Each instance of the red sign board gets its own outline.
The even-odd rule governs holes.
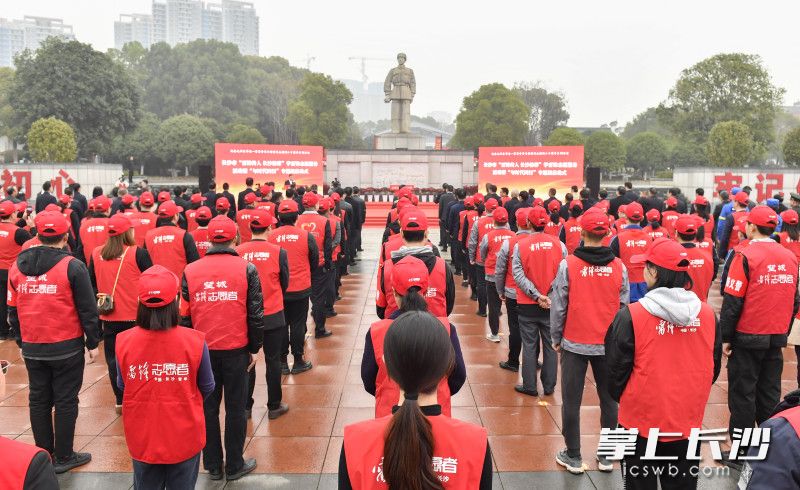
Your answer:
[[[215,148],[215,181],[219,185],[225,182],[229,183],[231,192],[235,194],[245,188],[246,177],[252,177],[257,184],[275,182],[276,188],[281,189],[287,180],[294,180],[298,186],[309,186],[316,183],[322,189],[324,174],[324,160],[323,147],[319,146],[241,144],[226,143],[216,143]]]
[[[533,188],[545,195],[548,188],[556,188],[560,197],[568,192],[572,185],[582,186],[584,179],[584,148],[580,146],[542,146],[538,147],[479,147],[478,168],[479,189],[483,190],[488,183],[518,191]]]

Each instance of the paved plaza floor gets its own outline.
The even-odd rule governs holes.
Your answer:
[[[307,339],[308,358],[315,366],[310,372],[283,378],[283,397],[291,407],[288,414],[272,422],[266,418],[266,396],[263,355],[257,365],[258,378],[252,419],[249,423],[245,457],[255,457],[259,464],[253,475],[231,483],[209,481],[203,472],[198,479],[198,488],[281,488],[294,489],[335,488],[344,425],[373,417],[374,398],[364,391],[359,374],[365,335],[371,323],[378,320],[374,308],[376,260],[382,229],[364,229],[364,251],[360,262],[343,281],[342,300],[335,305],[339,315],[327,322],[334,335],[323,340]],[[485,320],[475,315],[476,307],[457,276],[457,301],[450,321],[456,326],[467,369],[467,383],[452,400],[454,417],[486,426],[493,454],[495,474],[494,485],[497,489],[622,488],[618,466],[612,474],[599,473],[593,456],[600,432],[598,398],[589,369],[581,411],[582,451],[589,471],[580,477],[567,474],[554,462],[555,453],[564,446],[561,430],[560,388],[553,395],[532,398],[513,391],[518,375],[500,369],[497,364],[507,356],[507,328],[501,316],[501,344],[487,342]],[[125,443],[121,416],[116,415],[105,363],[102,359],[86,367],[75,440],[75,449],[92,453],[93,462],[59,478],[63,489],[105,489],[128,488],[132,485],[131,462]],[[26,370],[12,341],[0,342],[0,358],[13,361],[0,394],[0,434],[33,443],[27,407],[28,394]],[[711,391],[703,424],[705,428],[727,428],[727,373],[723,362],[723,370]],[[796,387],[796,359],[793,350],[785,349],[783,395]],[[734,472],[727,476],[700,477],[700,488],[734,488],[739,475]],[[718,310],[721,301],[717,290],[709,301]],[[705,449],[703,466],[714,467]]]

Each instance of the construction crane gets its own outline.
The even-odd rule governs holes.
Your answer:
[[[306,68],[306,69],[310,71],[311,69],[311,63],[316,60],[316,57],[312,56],[309,54],[307,54],[306,58],[303,58],[299,60],[305,62]]]
[[[362,56],[353,56],[348,58],[348,60],[353,61],[360,61],[362,78],[363,83],[366,85],[368,81],[368,77],[366,71],[366,61],[393,61],[392,59],[378,58],[374,58]]]

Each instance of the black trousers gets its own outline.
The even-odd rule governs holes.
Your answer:
[[[471,289],[471,293],[477,296],[477,289],[476,270],[476,266],[473,264],[465,264],[469,275],[468,280]]]
[[[6,301],[0,301],[0,337],[8,337],[10,328],[7,319],[8,314]],[[8,274],[8,269],[0,269],[0,298],[7,298]]]
[[[161,490],[165,489],[174,490],[194,490],[199,472],[200,452],[188,460],[179,463],[171,464],[152,464],[139,461],[133,459],[134,490]]]
[[[522,344],[518,316],[516,299],[506,297],[506,302],[505,300],[508,321],[509,333],[508,341],[509,345],[508,365],[519,367],[520,363],[520,356]]]
[[[315,325],[316,332],[321,332],[325,330],[326,316],[326,302],[329,289],[330,275],[334,274],[334,268],[330,271],[325,271],[322,267],[318,267],[311,275],[312,290],[311,297],[311,312]]]
[[[623,488],[638,490],[657,490],[659,482],[662,490],[684,490],[697,488],[698,462],[686,460],[686,455],[688,447],[688,439],[668,442],[657,442],[656,456],[677,456],[678,460],[644,460],[640,460],[645,454],[648,439],[637,435],[635,455],[625,456],[621,463],[621,468],[623,480]]]
[[[56,460],[63,460],[72,456],[75,427],[78,411],[78,395],[82,385],[85,362],[82,351],[68,358],[59,360],[42,360],[24,359],[29,379],[29,411],[33,434],[36,445],[54,455]]]
[[[353,227],[353,239],[354,245],[353,247],[356,253],[362,249],[362,227]]]
[[[284,330],[281,353],[282,360],[288,356],[291,346],[291,352],[296,361],[302,359],[304,351],[304,343],[307,326],[306,326],[309,307],[309,298],[305,298],[297,300],[284,301],[284,314],[288,329]]]
[[[454,274],[459,275],[462,273],[462,260],[460,256],[461,249],[458,240],[450,238],[450,243],[451,263],[454,270]]]
[[[448,233],[444,222],[440,219],[439,224],[440,236],[438,246],[446,249],[448,245]]]
[[[488,321],[491,333],[496,336],[499,331],[499,320],[502,304],[494,281],[485,280],[486,286],[486,292],[488,308]]]
[[[129,329],[135,325],[135,321],[127,322],[109,322],[103,321],[103,347],[107,366],[112,389],[115,395],[116,405],[121,405],[123,398],[123,391],[118,388],[117,381],[117,366],[115,348],[117,334]]]
[[[762,423],[770,417],[775,407],[780,400],[781,388],[781,376],[783,368],[782,348],[775,347],[757,350],[753,349],[738,348],[734,345],[732,354],[728,359],[727,367],[728,371],[728,400],[730,415],[729,431],[732,435],[734,428],[749,428]]]
[[[561,374],[562,408],[562,430],[569,456],[581,458],[580,441],[580,410],[586,377],[587,366],[591,364],[593,376],[595,381],[600,402],[600,411],[601,427],[613,429],[618,426],[618,404],[612,398],[608,390],[608,373],[605,355],[591,356],[578,354],[562,349],[560,358]]]
[[[473,270],[476,276],[475,280],[476,284],[476,292],[478,299],[478,311],[481,313],[487,313],[487,282],[485,278],[485,267],[476,263]]]
[[[231,475],[243,467],[243,453],[247,427],[246,411],[247,393],[247,367],[249,363],[249,355],[245,352],[233,354],[229,351],[210,351],[212,369],[216,385],[215,390],[204,400],[204,409],[206,433],[206,445],[203,451],[203,461],[205,469],[209,471],[222,469],[224,459],[226,472]],[[224,437],[225,457],[223,460],[223,452],[219,417],[221,403],[224,397],[225,407],[225,432]]]
[[[266,364],[266,380],[268,400],[267,405],[268,409],[273,410],[279,408],[282,398],[281,377],[280,364],[282,343],[287,327],[285,326],[264,331],[263,341],[263,348]],[[255,367],[248,372],[248,399],[246,407],[249,411],[254,405],[253,395],[256,382],[256,370]]]

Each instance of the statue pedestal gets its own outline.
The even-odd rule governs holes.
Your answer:
[[[424,136],[414,133],[387,133],[376,137],[375,146],[375,150],[426,150],[426,140]]]

